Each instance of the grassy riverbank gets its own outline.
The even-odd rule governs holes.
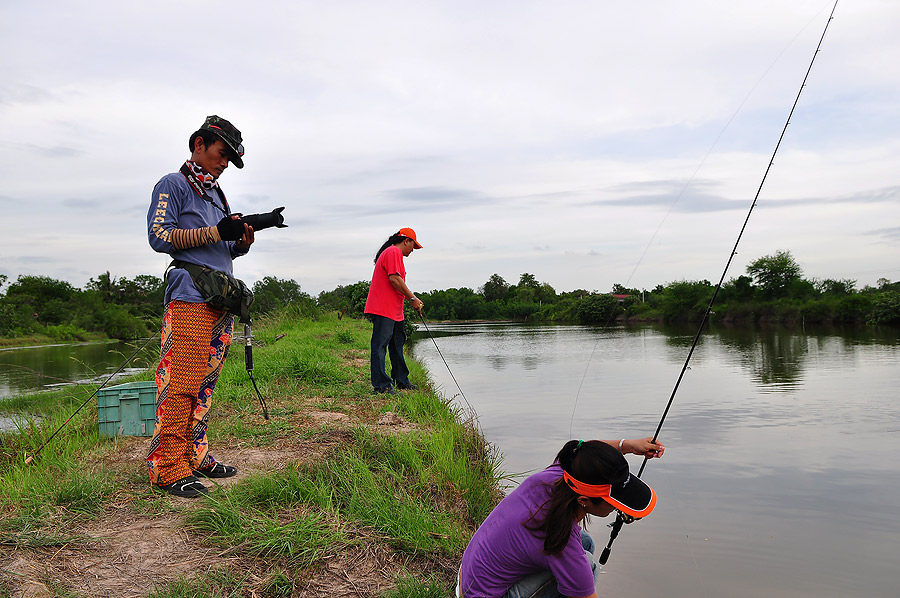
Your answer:
[[[92,400],[28,466],[23,462],[93,390],[85,388],[19,398],[3,404],[4,409],[43,414],[43,423],[0,438],[0,596],[151,596],[162,597],[229,596],[447,596],[466,540],[499,499],[497,457],[468,419],[438,394],[419,365],[411,361],[412,379],[421,389],[394,396],[370,394],[368,364],[368,323],[326,316],[314,321],[285,314],[262,321],[255,327],[254,374],[272,418],[264,421],[237,343],[220,377],[208,436],[217,459],[239,466],[239,475],[216,483],[207,499],[177,499],[150,489],[143,464],[147,438],[103,438],[97,434],[96,403]]]
[[[41,346],[82,342],[93,342],[107,340],[111,340],[106,335],[100,332],[94,332],[92,333],[85,333],[79,340],[67,340],[63,341],[47,335],[36,335],[13,337],[10,338],[0,337],[0,349],[36,346]]]

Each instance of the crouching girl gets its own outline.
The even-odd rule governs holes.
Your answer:
[[[592,539],[579,525],[589,515],[605,517],[616,510],[635,518],[647,516],[656,505],[656,494],[639,478],[630,474],[628,464],[623,454],[631,453],[650,458],[661,456],[666,447],[650,438],[618,441],[572,440],[565,444],[549,467],[529,477],[497,506],[477,530],[464,552],[457,587],[457,598],[519,598],[596,597]]]

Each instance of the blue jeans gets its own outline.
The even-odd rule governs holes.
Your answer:
[[[389,318],[377,315],[371,315],[373,322],[373,331],[371,341],[371,377],[372,385],[375,390],[388,390],[395,384],[400,387],[409,386],[409,370],[404,360],[403,348],[406,338],[405,321],[395,321]],[[390,378],[386,372],[386,353],[389,354],[391,365],[391,373]]]
[[[525,577],[509,588],[503,598],[558,598],[562,596],[558,589],[556,580],[550,571],[542,571]],[[595,547],[594,541],[588,533],[582,530],[581,535],[582,545],[585,551],[585,557],[589,560],[596,581],[597,570],[593,555]]]

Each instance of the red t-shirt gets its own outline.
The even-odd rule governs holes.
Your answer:
[[[405,297],[401,292],[394,288],[389,279],[389,275],[398,274],[405,281],[406,272],[403,261],[402,251],[396,245],[392,245],[383,251],[376,261],[365,308],[365,313],[383,316],[396,321],[404,321],[403,309]]]

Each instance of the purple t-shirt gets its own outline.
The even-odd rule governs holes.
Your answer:
[[[568,543],[560,554],[548,555],[543,552],[544,539],[535,537],[534,533],[521,524],[538,511],[537,520],[542,519],[555,481],[562,477],[562,469],[557,463],[542,471],[530,476],[495,508],[474,534],[463,555],[460,573],[461,577],[460,589],[464,598],[499,598],[514,584],[527,575],[543,570],[550,570],[557,580],[559,592],[566,596],[582,597],[592,595],[595,591],[593,574],[581,542],[581,527],[573,521]]]

